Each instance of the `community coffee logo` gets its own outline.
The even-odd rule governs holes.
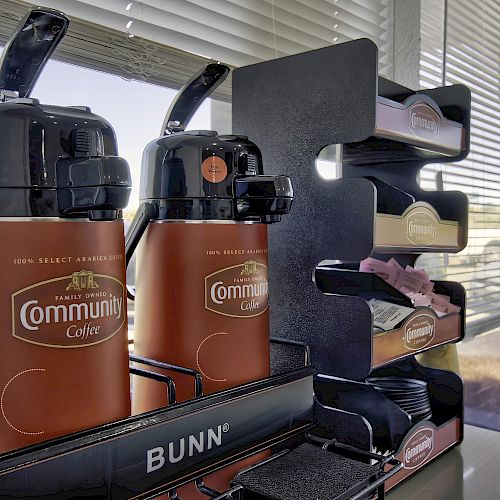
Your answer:
[[[432,428],[426,428],[422,428],[415,432],[408,440],[403,450],[404,456],[404,469],[414,469],[419,467],[424,464],[431,455],[434,445],[434,432]]]
[[[426,139],[433,139],[438,137],[439,133],[440,116],[429,106],[423,103],[417,103],[410,107],[410,120],[409,127],[411,132],[417,136]]]
[[[114,277],[83,270],[68,276],[63,276],[31,285],[12,294],[12,335],[20,340],[48,347],[71,348],[84,347],[103,342],[111,338],[121,329],[125,319],[124,285]]]
[[[268,270],[267,266],[252,260],[220,270],[205,277],[205,307],[209,310],[218,314],[234,317],[255,317],[265,312],[268,307]]]
[[[426,346],[434,339],[435,335],[436,324],[434,316],[423,313],[414,317],[406,323],[404,333],[404,341],[405,347],[411,350],[416,350],[424,348]]]
[[[420,206],[408,212],[406,217],[407,223],[407,238],[412,244],[419,245],[431,245],[436,239],[439,221],[434,213],[426,207]]]

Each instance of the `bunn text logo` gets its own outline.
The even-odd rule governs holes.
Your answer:
[[[223,439],[223,434],[229,432],[230,427],[228,423],[218,425],[215,429],[211,428],[201,431],[197,434],[191,434],[174,441],[169,442],[165,447],[157,447],[147,450],[147,472],[148,474],[163,468],[168,464],[176,464],[187,458],[203,453],[221,446]]]

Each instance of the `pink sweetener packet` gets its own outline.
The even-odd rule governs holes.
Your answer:
[[[400,273],[404,272],[404,270],[402,266],[398,263],[396,259],[392,257],[387,263],[387,265],[391,267],[394,271],[394,282],[389,284],[394,286],[400,274]]]
[[[398,275],[397,279],[395,283],[395,287],[399,290],[405,288],[409,290],[414,293],[418,293],[423,283],[423,280],[421,276],[407,269],[403,269]]]
[[[384,262],[371,257],[367,257],[366,259],[360,261],[359,270],[359,271],[364,272],[374,272],[374,270],[380,263]]]
[[[447,314],[459,313],[461,311],[461,307],[450,302],[448,305],[447,311]]]
[[[423,281],[420,289],[419,292],[425,295],[427,295],[431,293],[433,289],[434,283],[430,281],[429,277],[427,273],[424,269],[418,269],[414,268],[411,266],[406,266],[406,270],[409,271],[413,272],[417,274],[422,277]]]
[[[431,300],[431,307],[436,311],[447,313],[450,303],[450,297],[440,294],[432,293],[430,294]]]
[[[435,284],[431,281],[428,280],[423,282],[421,287],[419,291],[424,295],[430,295],[432,292],[434,285]]]
[[[403,267],[399,264],[395,258],[391,257],[391,259],[386,263],[389,265],[395,268],[398,272],[398,273],[403,271]]]
[[[428,274],[427,273],[424,269],[420,269],[414,268],[412,267],[413,271],[421,275],[423,278],[428,280],[429,278]],[[407,267],[411,267],[412,266],[407,266]]]
[[[371,257],[368,257],[360,262],[359,270],[362,272],[370,272],[376,274],[390,284],[393,285],[396,279],[396,273],[394,269],[385,262]]]
[[[447,309],[447,305],[437,304],[432,303],[431,306],[436,312],[440,312],[446,314]]]
[[[428,296],[421,293],[412,293],[407,295],[412,299],[415,307],[430,307],[431,305],[431,298]]]
[[[439,305],[433,304],[431,306],[437,313],[441,313],[443,315],[458,313],[462,310],[461,309],[460,307],[454,304],[450,303],[444,305],[442,304]]]
[[[450,303],[450,298],[449,296],[432,292],[430,295],[433,304],[437,304],[441,306],[444,306]]]

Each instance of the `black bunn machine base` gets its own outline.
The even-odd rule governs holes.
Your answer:
[[[413,265],[422,252],[459,252],[467,244],[467,197],[458,191],[425,191],[417,184],[417,174],[426,163],[451,162],[465,158],[469,152],[470,91],[462,84],[416,92],[377,75],[377,48],[370,40],[363,39],[237,69],[233,77],[233,133],[243,134],[259,145],[270,174],[290,175],[294,184],[294,216],[269,231],[271,334],[305,342],[311,347],[313,365],[321,375],[316,382],[316,396],[322,405],[317,412],[333,407],[335,424],[329,433],[343,442],[371,451],[378,441],[381,426],[397,423],[389,447],[406,465],[388,484],[389,488],[462,440],[463,426],[462,382],[459,377],[439,369],[431,372],[419,365],[413,356],[438,345],[459,341],[464,335],[465,292],[459,283],[436,282],[435,291],[451,296],[451,302],[461,307],[460,313],[439,318],[428,308],[416,308],[409,321],[422,314],[436,334],[421,346],[409,345],[405,340],[410,321],[381,336],[374,335],[372,310],[367,302],[371,297],[411,306],[408,298],[376,276],[358,272],[359,262],[370,255],[386,261],[393,256],[402,266]],[[370,374],[410,376],[428,381],[434,413],[433,421],[412,426],[407,414],[363,382]],[[327,147],[331,152],[329,179],[319,175],[316,165],[317,156]],[[354,393],[366,400],[355,407],[346,395]],[[383,411],[375,416],[367,406],[376,402]],[[407,450],[410,463],[403,460]]]
[[[167,407],[5,454],[0,457],[0,499],[58,499],[62,498],[145,499],[167,494],[169,498],[182,500],[175,489],[194,480],[206,498],[247,499],[283,498],[358,499],[370,498],[377,492],[379,498],[384,498],[384,483],[403,466],[393,458],[364,452],[323,437],[329,418],[328,412],[320,416],[319,425],[314,422],[314,406],[322,406],[313,399],[313,375],[308,348],[303,344],[276,339],[271,342],[273,373],[271,377],[208,396],[202,396],[202,379],[197,371],[131,355],[131,374],[152,378],[165,385],[170,403]],[[238,474],[227,492],[217,492],[204,485],[203,476],[264,450],[273,452],[268,459]],[[150,368],[158,368],[192,377],[194,390],[198,397],[184,403],[175,403],[175,384],[169,376],[156,373]],[[302,475],[305,479],[313,469],[317,471],[314,481],[309,481],[300,496],[289,496],[290,489],[300,491],[293,483]],[[338,469],[355,471],[348,482],[338,475]]]

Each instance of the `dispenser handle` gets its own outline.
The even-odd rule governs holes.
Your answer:
[[[187,124],[202,103],[226,78],[230,71],[229,67],[219,63],[211,63],[193,76],[179,91],[167,112],[160,132],[160,136],[167,135],[177,132],[184,131]]]
[[[140,205],[128,230],[125,237],[125,247],[126,265],[127,267],[143,234],[152,218],[155,216],[156,210],[154,205],[147,202],[145,202]],[[135,288],[127,285],[127,295],[130,300],[135,300]]]
[[[29,96],[44,66],[66,33],[69,23],[68,18],[62,13],[56,10],[42,7],[38,7],[29,11],[24,17],[6,45],[0,60],[0,91],[7,97],[7,92],[12,92],[11,97],[25,98]]]

